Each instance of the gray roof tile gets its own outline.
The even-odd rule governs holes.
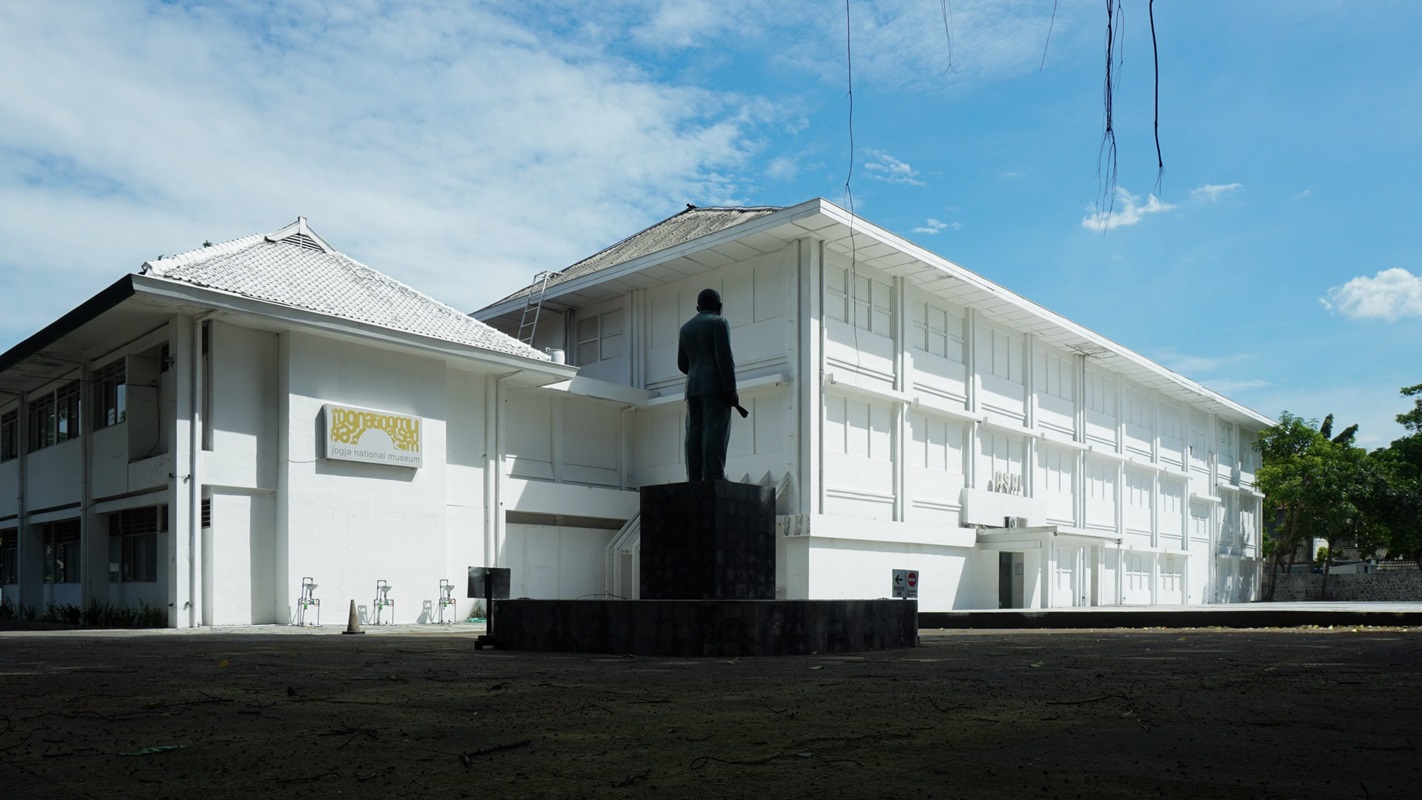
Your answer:
[[[692,206],[550,276],[547,285],[550,289],[564,282],[600,271],[734,226],[779,211],[780,207],[714,207],[700,208]],[[531,284],[489,305],[494,305],[529,295],[537,284]]]
[[[463,313],[332,249],[306,228],[303,219],[298,224],[272,236],[254,235],[144,264],[144,272],[149,275],[424,336],[533,359],[548,360],[547,355]]]

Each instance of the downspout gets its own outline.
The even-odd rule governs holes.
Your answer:
[[[498,403],[497,378],[488,375],[485,380],[485,415],[484,504],[484,521],[483,566],[493,566],[497,505],[499,500],[497,472],[501,468],[498,447],[498,417],[501,412]]]
[[[190,356],[191,362],[190,381],[191,419],[189,427],[188,533],[189,577],[188,627],[198,627],[201,620],[200,604],[203,593],[200,583],[202,558],[201,545],[201,512],[202,490],[200,471],[202,458],[203,392],[204,379],[203,370],[202,334],[205,322],[217,312],[209,311],[194,318],[192,322]]]

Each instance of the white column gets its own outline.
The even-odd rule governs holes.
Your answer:
[[[891,449],[892,479],[892,489],[894,496],[893,520],[906,521],[908,517],[909,505],[907,501],[907,467],[905,455],[909,434],[908,410],[905,403],[895,403],[893,410]],[[893,331],[895,358],[894,369],[894,389],[901,393],[906,393],[911,385],[909,374],[911,359],[908,346],[907,282],[903,277],[896,277],[893,284]]]
[[[796,371],[797,375],[796,396],[797,413],[794,426],[786,426],[791,433],[790,449],[798,453],[797,466],[798,509],[801,514],[823,513],[823,476],[822,431],[824,413],[822,397],[823,354],[822,295],[823,288],[824,242],[802,239],[797,242],[797,284]]]
[[[197,403],[200,399],[199,378],[200,349],[194,335],[195,322],[189,317],[176,315],[170,319],[169,334],[173,365],[171,370],[175,391],[172,449],[168,460],[171,475],[168,495],[169,515],[169,554],[166,577],[170,607],[169,627],[194,627],[199,619],[200,589],[200,538],[193,522],[191,485],[199,477],[194,474],[194,445],[201,442],[193,437],[199,424]]]

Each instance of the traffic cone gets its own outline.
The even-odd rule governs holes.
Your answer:
[[[365,632],[360,628],[355,601],[352,599],[350,603],[347,629],[342,633],[347,635],[354,634],[364,634]]]

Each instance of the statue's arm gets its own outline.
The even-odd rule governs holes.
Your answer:
[[[717,371],[722,393],[726,397],[728,405],[739,405],[739,399],[736,385],[735,368],[734,360],[730,344],[729,329],[729,323],[723,318],[717,318],[718,323],[713,337]]]

